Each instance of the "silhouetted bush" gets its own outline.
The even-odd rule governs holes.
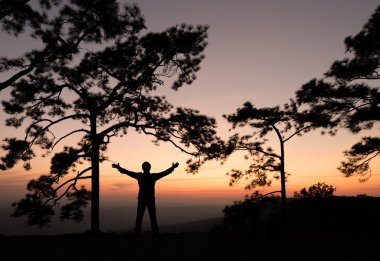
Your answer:
[[[250,196],[246,195],[244,200],[240,201],[236,201],[231,205],[227,205],[223,210],[224,215],[221,229],[225,231],[239,233],[255,237],[259,235],[262,236],[264,235],[272,237],[277,233],[280,211],[280,197],[271,195],[269,196],[262,195],[260,192],[256,191]]]
[[[332,197],[334,192],[335,190],[336,192],[336,188],[331,185],[328,185],[324,182],[319,182],[316,184],[314,184],[307,189],[305,188],[302,189],[298,192],[297,190],[294,194],[294,198],[319,198]]]
[[[376,238],[380,233],[380,198],[365,195],[351,196],[338,196],[330,195],[334,192],[329,188],[330,193],[322,194],[326,196],[316,196],[312,193],[307,197],[288,198],[288,232],[290,236],[325,237],[346,236],[351,237]],[[257,191],[250,196],[245,196],[244,200],[235,201],[233,204],[226,206],[223,210],[224,215],[222,224],[218,229],[222,231],[239,234],[245,237],[254,238],[276,238],[280,232],[280,225],[281,201],[279,197],[272,196],[266,197]]]

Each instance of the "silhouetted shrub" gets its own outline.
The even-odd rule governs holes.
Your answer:
[[[272,194],[269,196],[262,195],[260,192],[256,191],[250,196],[246,195],[244,200],[235,201],[232,205],[227,205],[223,210],[224,216],[223,218],[222,229],[226,231],[247,234],[251,236],[254,236],[266,234],[270,235],[275,234],[277,230],[280,211],[280,198]]]
[[[301,189],[298,193],[297,190],[294,194],[294,198],[319,198],[332,197],[335,190],[337,189],[332,186],[333,185],[328,185],[324,182],[319,182],[316,184],[314,184],[307,189],[305,188]]]

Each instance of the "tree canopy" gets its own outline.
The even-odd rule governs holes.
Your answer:
[[[86,0],[74,1],[46,0],[41,0],[35,3],[31,3],[31,1],[22,0],[8,1],[1,1],[2,12],[0,15],[0,23],[2,30],[9,34],[18,36],[21,34],[29,34],[31,38],[37,42],[40,47],[29,51],[17,58],[0,57],[0,72],[6,72],[11,75],[8,79],[0,83],[0,91],[11,86],[17,80],[31,72],[43,72],[52,68],[70,63],[79,53],[84,44],[101,44],[136,30],[140,30],[143,25],[144,20],[142,16],[138,15],[139,11],[134,6],[124,7],[123,13],[120,12],[120,6],[116,0],[108,1],[97,0],[93,1]]]
[[[380,79],[379,68],[380,70],[380,5],[368,20],[359,33],[354,36],[348,36],[344,41],[346,48],[347,57],[343,59],[335,61],[330,68],[325,74],[325,78],[321,79],[314,79],[303,85],[301,89],[296,92],[297,100],[298,104],[306,105],[305,114],[312,113],[325,115],[329,122],[326,127],[331,134],[335,134],[339,128],[344,128],[349,130],[354,133],[358,133],[363,130],[372,129],[379,120],[380,114],[379,106],[380,98],[379,88],[378,84]],[[357,174],[361,176],[360,181],[366,181],[370,176],[370,161],[379,155],[379,137],[368,136],[370,137],[363,137],[361,141],[353,145],[351,149],[345,152],[346,160],[342,162],[339,168],[345,176],[351,176]]]
[[[38,146],[49,153],[59,144],[71,137],[80,137],[79,143],[65,146],[62,151],[55,154],[51,159],[50,173],[30,182],[27,187],[28,193],[25,198],[14,204],[15,208],[14,216],[28,216],[28,224],[43,226],[49,223],[54,212],[53,208],[64,195],[68,203],[61,208],[61,218],[79,221],[83,216],[82,208],[91,200],[91,232],[99,232],[99,163],[107,159],[107,147],[113,137],[122,137],[132,130],[152,137],[155,143],[169,142],[181,151],[192,157],[188,162],[188,172],[196,173],[204,162],[218,156],[216,152],[224,143],[216,136],[216,120],[206,116],[193,109],[172,106],[163,96],[155,95],[156,89],[165,84],[165,79],[173,78],[171,88],[176,91],[186,84],[191,84],[196,78],[196,74],[204,57],[208,27],[203,25],[195,26],[183,24],[171,27],[161,32],[145,32],[144,20],[138,7],[127,5],[121,9],[117,1],[73,1],[61,8],[57,17],[47,23],[48,29],[42,35],[49,35],[53,45],[39,63],[23,77],[11,82],[11,99],[3,102],[4,111],[11,116],[6,121],[7,126],[25,127],[26,134],[24,139],[8,138],[3,148],[9,153],[1,159],[6,167],[10,168],[19,160],[30,161],[34,156],[33,147]],[[29,52],[17,60],[2,59],[3,70],[10,69],[12,64],[19,64],[21,68],[25,62],[37,54]],[[67,123],[74,128],[60,137],[56,136],[55,128]],[[79,184],[84,180],[91,180],[91,192]],[[86,48],[92,44],[97,48]],[[61,34],[68,37],[61,40]]]

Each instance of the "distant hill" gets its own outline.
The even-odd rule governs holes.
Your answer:
[[[380,197],[334,197],[329,199],[308,201],[289,198],[288,209],[289,232],[296,234],[323,234],[327,233],[360,235],[367,236],[380,235]],[[222,223],[224,205],[208,205],[194,206],[159,206],[157,210],[158,224],[162,233],[199,232],[209,232],[217,225]],[[57,235],[71,233],[82,233],[89,229],[89,216],[87,212],[85,218],[82,223],[68,222],[60,222],[56,216],[50,227],[41,229],[27,226],[25,218],[10,218],[11,208],[0,208],[0,235]],[[133,228],[136,212],[136,206],[127,207],[106,207],[101,209],[101,228],[103,232],[120,233],[130,232]],[[264,233],[277,234],[280,227],[279,217],[275,223],[262,221],[257,229],[250,234]],[[149,213],[146,211],[141,232],[150,231]],[[244,221],[239,222],[244,225]]]
[[[183,227],[184,231],[207,231],[214,226],[214,218],[222,216],[222,210],[225,205],[192,205],[188,206],[157,206],[157,216],[160,229],[169,232],[179,232]],[[28,227],[26,223],[26,218],[15,218],[9,217],[12,212],[12,207],[0,208],[0,234],[7,235],[56,235],[66,233],[80,233],[89,229],[89,209],[86,210],[85,218],[81,223],[77,223],[69,221],[61,222],[58,218],[59,212],[54,218],[52,223],[49,228]],[[109,232],[118,233],[131,231],[134,225],[136,213],[136,206],[128,206],[126,207],[105,207],[101,208],[100,215],[101,229],[105,232]],[[148,211],[146,211],[144,217],[142,231],[146,231],[150,230],[150,224]]]
[[[170,233],[191,232],[209,232],[213,230],[216,226],[221,224],[222,222],[222,217],[216,217],[218,218],[214,218],[189,222],[171,225],[161,226],[159,230],[163,233]]]

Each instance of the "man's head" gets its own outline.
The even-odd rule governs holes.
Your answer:
[[[151,168],[151,164],[149,162],[145,161],[142,165],[142,170],[143,168],[144,173],[149,173]]]

